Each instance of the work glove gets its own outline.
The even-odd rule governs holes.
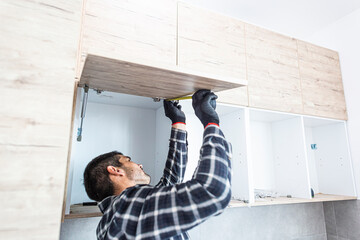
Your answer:
[[[208,90],[198,90],[192,97],[192,105],[194,109],[196,115],[200,120],[204,127],[211,123],[214,124],[219,125],[219,119],[218,115],[215,110],[216,108],[216,103],[217,95],[216,95],[212,92]]]
[[[185,123],[186,120],[184,112],[181,109],[181,105],[178,104],[178,101],[169,101],[163,100],[164,110],[165,110],[165,114],[172,122],[172,124],[179,123]]]

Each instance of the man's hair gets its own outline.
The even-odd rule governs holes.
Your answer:
[[[120,156],[118,155],[124,155],[120,152],[116,151],[111,152],[100,155],[89,162],[84,172],[84,183],[85,189],[89,198],[99,202],[106,198],[106,197],[110,196],[114,194],[114,186],[109,176],[109,172],[107,171],[107,167],[110,166],[121,167],[122,163],[119,162]]]

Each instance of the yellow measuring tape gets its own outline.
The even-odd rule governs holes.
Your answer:
[[[192,99],[192,96],[183,96],[185,97],[181,97],[169,99],[164,99],[167,101],[177,101],[181,100]]]

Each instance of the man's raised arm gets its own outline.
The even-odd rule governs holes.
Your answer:
[[[221,213],[226,207],[230,201],[231,197],[231,145],[225,138],[219,126],[219,119],[215,109],[217,96],[209,91],[204,90],[196,92],[193,96],[193,106],[196,114],[204,126],[203,144],[200,153],[200,160],[192,179],[186,182],[168,186],[152,189],[147,196],[147,200],[144,204],[142,213],[139,219],[136,234],[136,239],[166,239],[183,234],[190,229],[204,221],[210,217]]]
[[[155,187],[167,186],[182,182],[184,177],[187,161],[187,143],[186,120],[184,112],[181,110],[181,106],[176,102],[163,100],[165,114],[172,122],[171,135],[169,141],[169,149],[164,171],[159,183]]]

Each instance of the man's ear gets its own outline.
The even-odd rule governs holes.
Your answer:
[[[118,167],[111,166],[107,166],[107,170],[109,173],[110,174],[114,175],[123,176],[125,175],[125,171],[122,169]]]

